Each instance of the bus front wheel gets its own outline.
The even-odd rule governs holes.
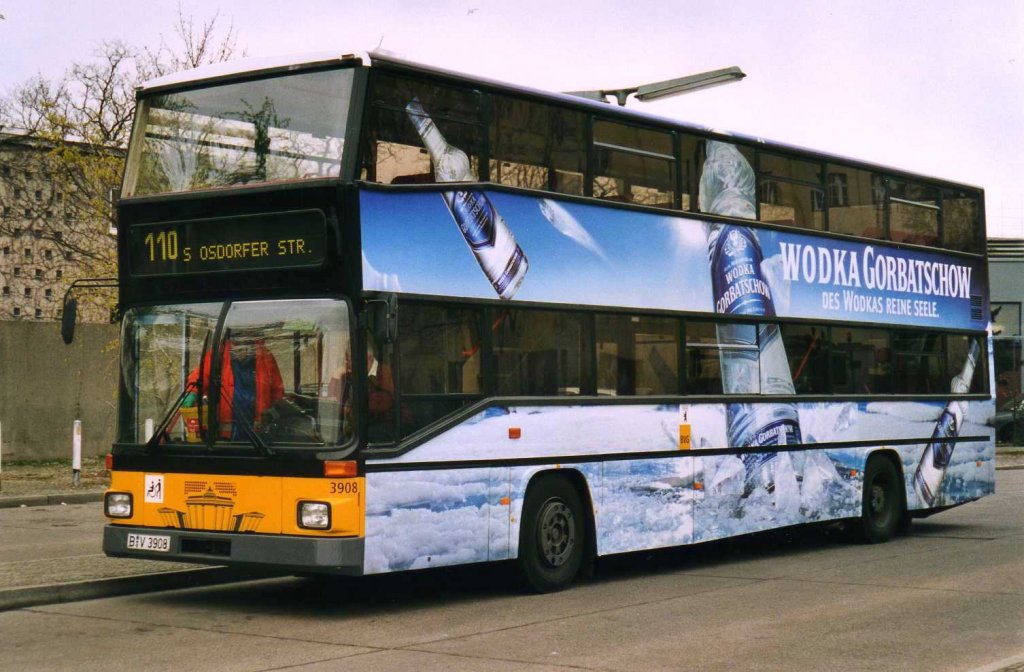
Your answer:
[[[587,527],[579,494],[568,480],[556,474],[545,474],[538,477],[528,488],[522,514],[519,547],[519,567],[526,586],[531,590],[542,593],[559,591],[569,586],[577,574],[583,562]]]
[[[863,489],[862,513],[856,533],[860,540],[867,543],[881,543],[890,540],[899,528],[901,520],[905,515],[902,493],[903,484],[897,469],[891,460],[881,456],[876,456],[869,459],[865,472]]]

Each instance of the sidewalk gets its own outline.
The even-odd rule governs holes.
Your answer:
[[[106,522],[102,510],[103,487],[94,484],[75,491],[11,495],[0,494],[0,598],[0,611],[38,605],[92,599],[117,595],[175,589],[260,578],[266,574],[191,564],[105,557],[101,549],[102,530]],[[1024,447],[999,447],[997,451],[997,469],[1024,469]]]

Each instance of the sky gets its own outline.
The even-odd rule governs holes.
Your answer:
[[[1017,0],[873,0],[816,2],[792,0],[715,2],[688,0],[523,0],[496,2],[485,0],[292,0],[288,3],[257,0],[0,0],[0,95],[35,75],[56,79],[71,62],[88,60],[102,41],[116,40],[156,49],[162,38],[173,46],[178,10],[200,23],[218,14],[218,27],[234,26],[240,50],[253,57],[312,52],[360,53],[380,47],[414,61],[530,87],[556,91],[619,88],[737,64],[748,76],[741,82],[650,103],[628,102],[631,108],[690,123],[850,157],[985,188],[989,237],[1024,237],[1024,2]]]

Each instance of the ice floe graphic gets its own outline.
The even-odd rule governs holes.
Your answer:
[[[868,453],[876,447],[894,450],[902,462],[909,509],[921,508],[909,484],[926,442],[888,445],[897,439],[929,437],[943,402],[799,403],[800,422],[805,431],[805,445],[794,451],[774,454],[775,486],[771,493],[762,487],[745,492],[745,466],[739,455],[702,453],[726,448],[725,404],[687,405],[687,416],[692,426],[692,450],[677,449],[678,404],[615,406],[534,406],[490,408],[397,458],[370,460],[374,465],[461,460],[562,457],[560,467],[580,470],[593,498],[599,555],[706,541],[788,525],[853,517],[860,515],[863,472]],[[496,467],[376,472],[367,475],[366,572],[373,573],[516,557],[518,516],[530,475],[553,466]],[[936,506],[946,506],[990,494],[994,487],[994,449],[990,440],[959,443],[953,453]],[[961,436],[991,436],[989,402],[970,402]],[[654,451],[665,456],[569,464],[573,456]],[[812,443],[861,442],[867,447],[814,449]],[[510,443],[507,429],[519,426],[522,438]]]
[[[540,199],[538,203],[541,213],[554,228],[564,235],[590,251],[604,261],[607,261],[607,256],[601,247],[582,224],[559,203],[550,199]]]
[[[385,273],[378,271],[371,263],[368,259],[364,251],[362,254],[362,266],[364,289],[371,290],[401,292],[402,290],[401,284],[397,274]]]

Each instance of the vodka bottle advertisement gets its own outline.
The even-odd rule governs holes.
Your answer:
[[[480,266],[501,299],[512,299],[522,283],[528,269],[527,259],[504,220],[484,193],[462,190],[442,192],[442,197]],[[466,153],[448,143],[416,98],[406,105],[406,112],[424,143],[433,161],[435,177],[440,182],[474,181],[475,177]]]
[[[951,459],[956,437],[959,435],[967,409],[967,401],[953,400],[946,405],[937,422],[930,441],[925,448],[914,477],[914,489],[920,503],[928,507],[936,504],[944,476]],[[970,344],[968,355],[961,372],[952,378],[950,391],[954,394],[964,394],[969,391],[980,353],[980,344],[976,338]]]
[[[771,289],[761,270],[763,255],[754,231],[748,227],[730,224],[713,223],[706,226],[714,308],[718,314],[775,317],[775,309]],[[787,357],[777,323],[732,323],[717,326],[724,393],[729,394],[751,394],[782,395],[795,393]],[[708,141],[706,159],[700,185],[700,206],[706,212],[744,218],[754,218],[755,184],[753,169],[736,148],[730,144]],[[750,448],[799,444],[802,440],[797,407],[789,403],[763,404],[736,403],[727,405],[728,438],[730,446]],[[748,495],[759,487],[775,493],[777,472],[792,474],[792,468],[780,469],[780,461],[791,461],[788,453],[767,452],[743,455],[746,468],[744,494]],[[787,499],[797,488],[795,482],[787,485]]]

